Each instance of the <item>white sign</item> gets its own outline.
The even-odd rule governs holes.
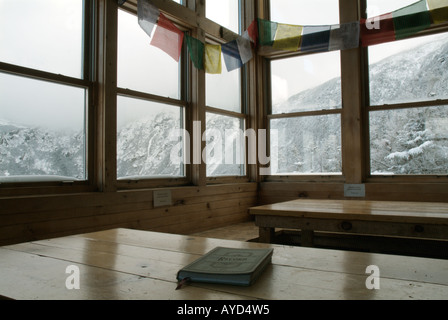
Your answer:
[[[157,190],[153,192],[153,199],[155,209],[157,207],[171,206],[172,205],[172,201],[171,190]]]
[[[365,185],[363,184],[345,184],[344,187],[344,196],[347,197],[355,197],[364,198],[366,194],[365,191]]]

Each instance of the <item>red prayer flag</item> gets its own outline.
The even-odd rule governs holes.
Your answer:
[[[247,30],[248,34],[250,38],[255,44],[257,43],[258,35],[258,25],[257,20],[254,20],[250,25]]]
[[[167,17],[160,13],[156,30],[155,31],[150,45],[156,46],[171,56],[174,60],[179,61],[181,52],[184,34],[181,30],[176,27]]]
[[[360,25],[361,41],[362,46],[364,47],[396,40],[394,24],[393,17],[392,13],[387,13],[373,18],[367,19],[361,19]]]

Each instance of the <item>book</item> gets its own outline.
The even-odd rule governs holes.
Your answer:
[[[210,251],[203,256],[181,269],[177,274],[177,280],[180,282],[201,282],[221,284],[227,284],[241,286],[251,286],[257,279],[268,265],[272,262],[273,248],[257,249],[245,249],[235,248],[217,247]]]

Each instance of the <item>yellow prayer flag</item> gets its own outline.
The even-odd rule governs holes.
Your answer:
[[[273,47],[277,49],[283,50],[294,51],[298,51],[301,41],[303,27],[301,26],[285,24],[278,24],[278,25],[274,40]]]
[[[448,0],[427,0],[429,10],[434,24],[438,24],[443,23],[448,21]]]
[[[220,45],[205,44],[204,59],[204,64],[206,73],[213,74],[221,74],[222,70],[221,47]]]

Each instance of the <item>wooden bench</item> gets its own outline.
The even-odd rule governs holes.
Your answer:
[[[301,199],[286,202],[250,208],[250,214],[255,215],[255,222],[259,229],[259,242],[272,243],[275,236],[275,228],[294,229],[301,230],[301,241],[303,246],[313,246],[313,239],[315,231],[400,237],[448,240],[448,203],[397,202],[387,201],[341,200],[317,200]]]

